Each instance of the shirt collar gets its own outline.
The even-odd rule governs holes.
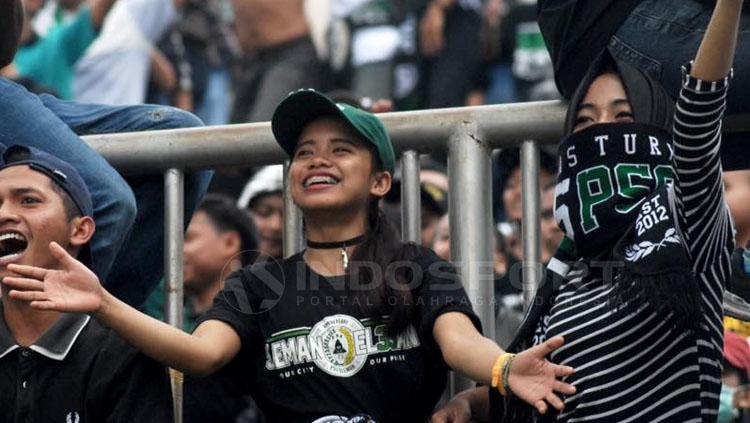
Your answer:
[[[28,348],[50,359],[58,361],[64,360],[82,331],[86,326],[90,320],[90,316],[81,314],[74,314],[66,313],[34,344]],[[8,327],[3,317],[3,309],[1,301],[0,303],[0,358],[17,349],[20,348]]]

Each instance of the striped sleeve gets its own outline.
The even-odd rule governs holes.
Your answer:
[[[721,131],[721,122],[726,106],[726,95],[731,74],[722,80],[716,81],[703,81],[690,76],[690,65],[683,67],[683,86],[676,106],[674,128],[674,151],[673,164],[676,176],[675,188],[679,221],[688,245],[695,273],[703,273],[714,263],[725,255],[727,248],[732,248],[733,238],[731,219],[725,203],[720,159]]]

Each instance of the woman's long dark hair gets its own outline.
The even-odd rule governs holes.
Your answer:
[[[416,260],[420,255],[419,247],[415,244],[402,242],[398,230],[380,209],[378,198],[372,198],[368,205],[368,238],[356,248],[351,258],[353,272],[349,276],[354,278],[350,281],[361,287],[373,287],[369,289],[361,289],[356,293],[360,304],[367,315],[376,318],[389,315],[387,330],[388,336],[394,336],[408,327],[415,319],[415,306],[414,295],[422,284],[419,282],[413,288],[409,285],[417,275],[412,274],[410,266],[397,266],[394,272],[388,272],[389,266],[396,262],[414,265]],[[380,173],[383,169],[373,148],[373,168]]]

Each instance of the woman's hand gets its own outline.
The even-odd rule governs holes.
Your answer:
[[[95,313],[102,307],[103,290],[97,276],[83,264],[68,254],[66,250],[53,241],[49,247],[52,254],[60,264],[60,269],[47,269],[31,266],[12,264],[8,265],[8,270],[18,275],[5,277],[2,282],[10,288],[9,296],[16,300],[29,302],[31,307],[42,310],[53,310],[62,312],[83,313]]]
[[[508,384],[513,394],[535,407],[539,413],[545,414],[547,410],[547,403],[561,411],[564,407],[562,400],[554,393],[557,392],[568,395],[576,393],[575,387],[558,379],[574,374],[574,369],[570,367],[557,365],[547,361],[545,357],[564,344],[563,337],[556,337],[548,340],[544,343],[517,354],[511,365]]]
[[[556,393],[567,395],[575,394],[576,388],[559,380],[574,373],[573,368],[552,363],[546,360],[547,356],[565,343],[562,337],[555,337],[539,345],[517,354],[511,365],[508,383],[512,392],[519,398],[533,406],[541,413],[546,413],[548,403],[559,410],[563,410],[563,403]],[[465,314],[457,312],[448,312],[437,318],[433,331],[433,335],[442,353],[446,363],[453,369],[487,386],[492,384],[492,369],[498,358],[503,352],[497,344],[479,333]],[[476,410],[480,407],[472,407]]]

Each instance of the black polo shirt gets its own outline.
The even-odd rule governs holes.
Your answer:
[[[139,352],[114,333],[86,315],[65,314],[34,345],[23,347],[17,344],[4,321],[0,302],[0,422],[81,423],[116,422],[172,422],[172,411],[169,381],[164,367]]]

